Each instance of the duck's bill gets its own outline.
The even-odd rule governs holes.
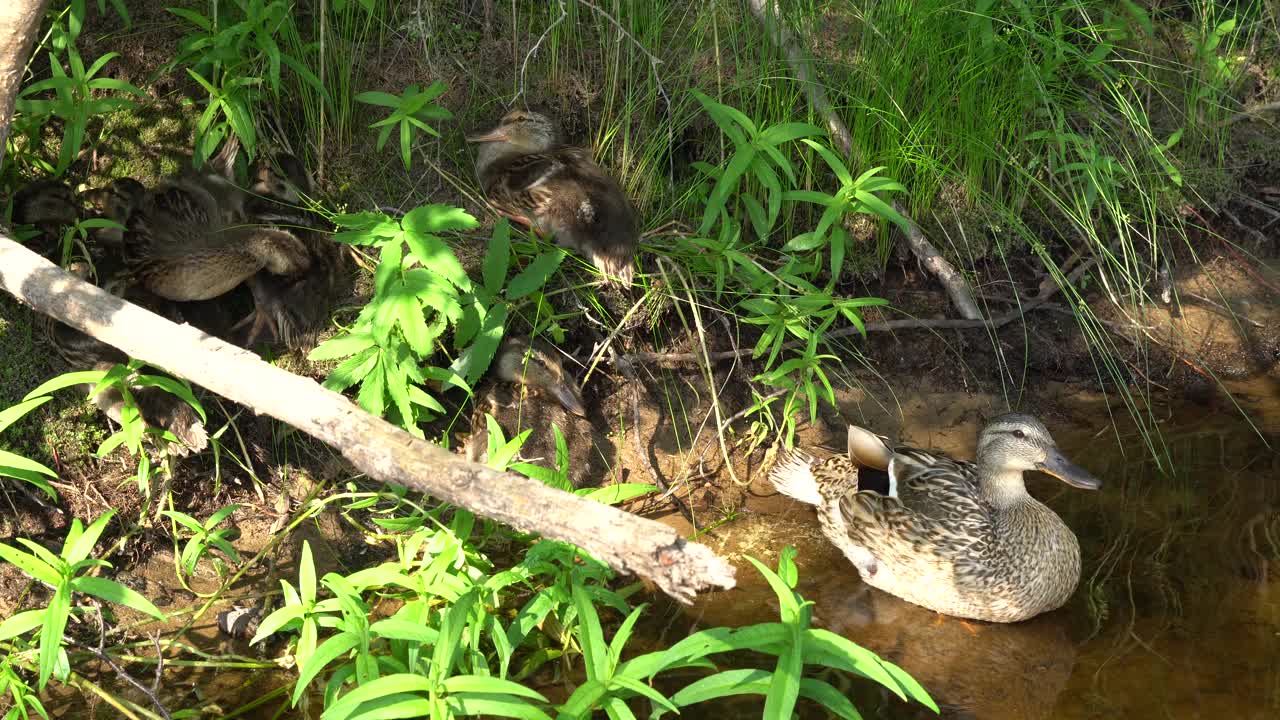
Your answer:
[[[1101,487],[1101,481],[1082,468],[1071,462],[1056,449],[1051,449],[1048,453],[1046,459],[1036,465],[1037,469],[1045,473],[1053,476],[1074,487],[1093,490]]]
[[[552,393],[564,408],[569,412],[581,417],[586,417],[586,410],[581,400],[573,389],[563,384],[556,384],[551,387]]]
[[[496,128],[488,132],[479,134],[468,135],[465,139],[469,142],[486,142],[505,141],[507,138],[505,131],[500,128]]]

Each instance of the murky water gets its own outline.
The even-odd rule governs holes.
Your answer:
[[[1003,719],[1048,718],[1280,718],[1280,428],[1280,382],[1263,379],[1232,388],[1252,417],[1252,426],[1229,402],[1207,407],[1189,405],[1156,413],[1173,468],[1163,473],[1143,448],[1142,435],[1121,416],[1117,433],[1096,401],[1073,409],[1071,422],[1051,428],[1063,449],[1106,482],[1103,491],[1088,494],[1043,478],[1031,478],[1029,489],[1059,512],[1081,540],[1084,568],[1081,584],[1069,607],[1018,625],[967,624],[915,607],[862,584],[849,564],[820,537],[812,512],[784,498],[763,498],[749,507],[749,517],[731,525],[718,549],[728,554],[745,553],[773,563],[784,544],[798,545],[803,596],[816,602],[815,621],[895,661],[918,678],[944,708],[944,716]],[[709,597],[690,612],[700,625],[739,625],[776,619],[776,600],[757,575],[743,567],[738,590]],[[939,426],[926,431],[930,445],[971,457],[976,422],[964,423],[956,433],[939,433],[946,419],[920,414]],[[865,717],[899,718],[932,715],[858,690]]]

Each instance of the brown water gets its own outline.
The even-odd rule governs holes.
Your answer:
[[[1098,494],[1075,490],[1045,478],[1031,478],[1030,490],[1053,507],[1079,535],[1085,568],[1079,589],[1069,607],[1018,625],[965,623],[918,608],[862,584],[851,566],[820,536],[812,512],[784,498],[762,496],[749,503],[747,516],[724,529],[709,544],[733,558],[747,553],[772,564],[787,543],[798,547],[802,595],[815,602],[815,622],[874,650],[913,673],[944,708],[944,717],[997,718],[1280,718],[1280,452],[1280,382],[1266,378],[1232,387],[1253,424],[1228,402],[1209,407],[1192,405],[1155,411],[1173,469],[1162,471],[1144,448],[1141,432],[1120,415],[1114,431],[1098,397],[1066,407],[1069,420],[1049,423],[1063,450],[1105,481]],[[978,420],[945,399],[903,405],[904,442],[920,442],[970,457]],[[689,613],[701,625],[739,625],[776,619],[776,600],[758,575],[741,562],[738,589],[706,598]],[[860,688],[853,689],[865,717],[900,718],[932,715]]]

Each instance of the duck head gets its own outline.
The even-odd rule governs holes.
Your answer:
[[[83,196],[99,217],[113,221],[122,225],[127,225],[130,217],[140,205],[146,193],[146,188],[138,181],[132,178],[119,178],[113,180],[104,187],[87,190]],[[93,237],[100,242],[114,247],[123,243],[123,231],[119,228],[98,228],[93,233]]]
[[[998,416],[988,421],[979,437],[977,456],[978,464],[984,477],[998,477],[1016,474],[1020,482],[1022,472],[1032,470],[1049,474],[1074,487],[1085,489],[1098,489],[1102,483],[1087,471],[1068,460],[1058,447],[1043,424],[1037,419],[1027,414],[1012,413]]]
[[[301,161],[292,154],[282,153],[267,161],[259,162],[254,169],[250,189],[254,194],[288,203],[299,203],[304,194],[310,194],[313,190],[312,180]]]
[[[513,110],[505,115],[496,127],[486,132],[467,136],[467,141],[480,144],[477,153],[477,172],[481,173],[497,159],[513,155],[523,155],[548,151],[559,144],[559,132],[556,123],[546,115],[528,110]]]
[[[534,345],[526,338],[505,340],[495,361],[496,374],[501,380],[520,384],[550,393],[569,412],[582,417],[587,416],[578,387],[558,359]]]

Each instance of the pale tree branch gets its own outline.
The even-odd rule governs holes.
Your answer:
[[[341,395],[267,363],[254,354],[210,336],[189,325],[176,324],[80,280],[0,234],[0,285],[24,303],[134,357],[183,377],[256,412],[268,414],[338,449],[358,470],[380,480],[414,489],[516,528],[574,544],[619,571],[643,576],[680,602],[690,603],[697,591],[734,587],[734,567],[703,545],[687,541],[668,526],[546,486],[540,482],[467,461],[361,410]]]

